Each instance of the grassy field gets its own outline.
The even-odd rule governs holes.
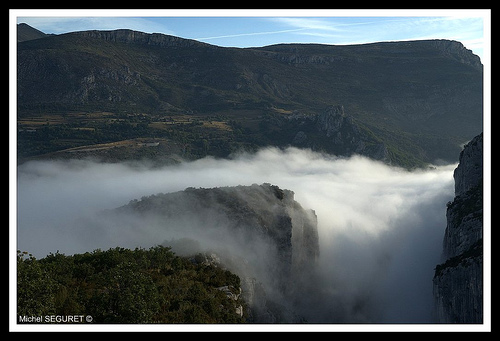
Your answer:
[[[142,113],[128,114],[119,114],[108,112],[72,112],[57,114],[42,114],[22,117],[18,121],[18,160],[22,162],[29,159],[38,158],[92,156],[109,160],[118,160],[130,158],[161,158],[175,154],[188,158],[196,158],[209,155],[227,156],[231,150],[230,143],[234,142],[233,128],[236,122],[223,115],[154,115]]]

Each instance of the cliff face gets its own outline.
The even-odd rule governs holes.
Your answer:
[[[443,255],[446,261],[436,267],[433,283],[433,288],[436,305],[436,311],[439,322],[448,323],[483,323],[483,241],[482,237],[483,223],[483,189],[482,184],[483,160],[483,137],[481,133],[466,145],[460,155],[460,162],[454,173],[455,185],[455,197],[453,202],[448,203],[447,214],[447,225],[443,242]]]
[[[130,30],[131,29],[117,29],[119,30],[107,31],[103,31],[95,30],[74,32],[74,34],[86,37],[112,42],[131,43],[165,47],[180,47],[203,46],[216,48],[216,46],[203,43],[193,40],[163,34],[155,33],[150,34],[142,32]]]
[[[282,130],[286,131],[293,135],[293,139],[289,139],[288,143],[298,147],[306,147],[315,150],[320,150],[337,155],[348,156],[355,154],[363,155],[378,160],[389,162],[389,154],[385,144],[371,136],[357,124],[353,117],[345,113],[342,105],[327,107],[322,113],[309,115],[299,114],[294,114],[287,116],[280,116],[284,126]]]
[[[483,135],[480,134],[467,144],[460,154],[460,163],[454,172],[455,186],[455,195],[457,196],[462,194],[473,188],[482,182],[483,174]]]
[[[201,189],[189,188],[180,192],[154,195],[133,201],[117,210],[118,215],[141,214],[141,224],[159,224],[167,241],[164,244],[169,244],[168,239],[189,238],[195,240],[211,252],[215,252],[220,259],[220,263],[242,278],[242,294],[251,310],[248,314],[250,321],[264,323],[287,322],[295,322],[300,319],[292,306],[285,306],[290,296],[295,294],[299,284],[307,280],[319,254],[319,247],[316,214],[311,210],[306,210],[295,200],[293,192],[268,184],[258,185]],[[189,252],[204,251],[194,249]]]
[[[475,55],[461,43],[457,41],[443,40],[435,40],[434,44],[438,50],[440,50],[442,55],[449,56],[453,58],[461,63],[471,66],[478,70],[482,71],[483,68],[479,56]]]

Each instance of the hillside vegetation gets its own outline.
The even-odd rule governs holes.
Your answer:
[[[26,252],[18,252],[17,264],[18,316],[59,316],[78,315],[91,316],[91,323],[241,323],[245,321],[243,300],[239,298],[240,291],[240,278],[232,273],[219,267],[176,256],[168,247],[157,246],[146,250],[139,248],[131,250],[118,247],[104,251],[98,250],[70,256],[58,253],[51,254],[41,259],[36,259]]]

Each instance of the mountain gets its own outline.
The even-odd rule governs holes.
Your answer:
[[[446,40],[430,40],[378,43],[358,45],[281,44],[256,48],[226,48],[163,34],[150,34],[124,29],[111,31],[82,31],[18,42],[18,118],[20,130],[33,132],[41,129],[41,122],[45,122],[45,133],[21,134],[21,156],[37,156],[74,147],[114,141],[95,138],[108,135],[112,120],[103,124],[100,116],[95,124],[89,119],[69,119],[79,114],[108,113],[108,118],[138,124],[130,118],[140,115],[147,126],[143,133],[123,135],[119,139],[159,137],[171,144],[178,143],[188,147],[193,158],[208,155],[226,156],[236,149],[254,149],[268,145],[282,146],[295,145],[348,156],[357,151],[343,139],[341,131],[324,134],[324,129],[304,131],[300,125],[305,121],[312,121],[334,107],[340,107],[357,134],[353,138],[371,146],[370,153],[389,163],[411,167],[438,160],[455,161],[460,149],[459,145],[482,131],[482,65],[479,58],[459,42]],[[187,125],[167,124],[168,123],[198,123],[196,130]]]
[[[447,219],[447,225],[443,242],[443,254],[446,261],[436,267],[433,285],[438,317],[439,321],[445,323],[483,323],[483,317],[483,137],[482,133],[469,142],[460,154],[460,163],[454,172],[455,186],[455,197],[453,201],[448,203],[446,215]]]
[[[42,38],[47,36],[48,35],[24,23],[22,23],[17,25],[17,42],[21,42],[36,39]]]
[[[214,263],[227,268],[241,278],[242,296],[250,310],[247,314],[249,322],[260,323],[301,322],[300,311],[294,304],[300,301],[301,294],[312,281],[316,262],[319,255],[319,244],[316,215],[314,211],[305,209],[295,200],[293,192],[270,184],[243,186],[212,188],[189,188],[183,191],[172,193],[163,193],[141,198],[107,213],[111,217],[119,217],[120,221],[138,221],[137,228],[158,226],[164,236],[170,236],[171,240],[166,240],[164,244],[171,247],[178,254],[192,257],[199,253],[208,255],[203,262]]]

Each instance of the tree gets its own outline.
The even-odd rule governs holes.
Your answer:
[[[51,254],[39,260],[25,252],[18,252],[18,316],[68,315],[91,315],[94,323],[240,323],[245,320],[235,313],[236,306],[242,304],[226,297],[224,293],[216,288],[222,285],[239,285],[239,277],[226,270],[213,266],[192,263],[189,259],[176,256],[169,247],[157,246],[147,250],[140,248],[133,250],[118,247],[103,251],[99,250],[68,256],[59,253]]]
[[[34,256],[25,252],[18,251],[17,262],[17,298],[18,308],[17,310],[18,316],[40,316],[56,313],[54,295],[58,286],[56,282],[37,260]]]

